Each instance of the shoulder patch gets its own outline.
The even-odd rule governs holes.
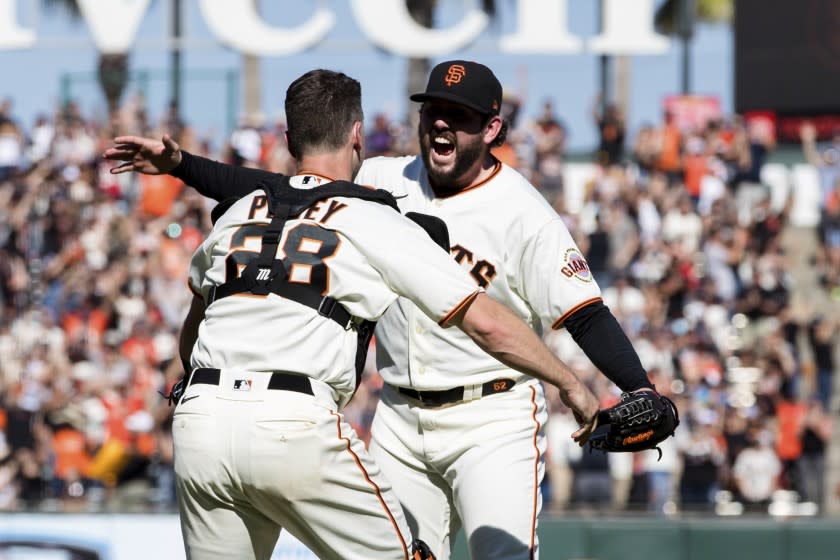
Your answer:
[[[559,271],[567,278],[574,278],[582,282],[587,283],[591,282],[593,278],[592,274],[586,261],[578,249],[574,248],[568,248],[565,253],[563,260],[564,264]]]

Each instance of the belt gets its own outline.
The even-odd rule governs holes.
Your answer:
[[[414,389],[402,387],[394,387],[399,393],[419,401],[428,407],[436,407],[459,402],[472,400],[493,394],[507,392],[516,384],[514,380],[507,378],[500,378],[474,386],[462,386],[440,391],[418,391]]]
[[[314,396],[310,378],[306,376],[275,371],[271,373],[271,377],[268,384],[267,389],[272,390],[281,390],[298,392]],[[216,368],[198,368],[193,372],[188,385],[199,384],[219,385],[220,381],[220,370]]]

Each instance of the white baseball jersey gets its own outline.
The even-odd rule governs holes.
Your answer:
[[[600,291],[583,257],[562,220],[527,180],[510,167],[499,162],[491,177],[470,189],[447,196],[435,197],[420,156],[396,158],[379,157],[366,160],[356,178],[356,183],[391,190],[403,212],[416,211],[434,215],[444,220],[449,230],[452,257],[469,273],[475,286],[483,287],[490,296],[506,305],[540,334],[545,327],[559,328],[567,316],[579,308],[601,298]],[[384,315],[377,326],[378,364],[382,377],[389,384],[423,390],[440,390],[462,385],[482,383],[502,376],[518,380],[525,377],[484,352],[461,331],[445,332],[407,299],[401,298]]]
[[[392,209],[378,203],[355,198],[336,197],[322,201],[286,224],[276,258],[285,259],[291,282],[309,283],[340,302],[353,316],[369,320],[377,320],[400,295],[417,302],[414,314],[428,314],[426,325],[445,325],[459,308],[481,290],[423,230]],[[253,371],[280,370],[308,375],[331,386],[340,405],[346,404],[354,390],[357,335],[329,319],[316,315],[311,308],[271,293],[266,296],[238,294],[214,302],[207,308],[192,355],[192,367],[237,368]],[[190,288],[206,300],[209,289],[239,274],[249,260],[258,257],[263,229],[270,220],[264,192],[259,190],[239,200],[219,219],[210,235],[193,255],[189,275]],[[293,188],[311,188],[329,180],[309,175],[290,178]]]

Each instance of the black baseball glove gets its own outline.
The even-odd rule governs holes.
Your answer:
[[[633,452],[656,448],[661,459],[662,452],[658,445],[668,437],[673,435],[679,423],[679,415],[676,407],[670,399],[650,390],[641,390],[631,393],[623,393],[619,403],[598,413],[598,424],[588,441],[591,450],[596,449],[606,452]]]

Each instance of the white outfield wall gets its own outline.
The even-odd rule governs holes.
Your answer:
[[[50,514],[4,513],[0,515],[0,560],[75,560],[80,557],[87,560],[184,560],[185,553],[177,514]],[[316,556],[286,532],[282,533],[272,556],[272,560],[317,560]],[[90,551],[85,556],[73,556],[59,545]],[[11,544],[15,542],[32,544]]]

